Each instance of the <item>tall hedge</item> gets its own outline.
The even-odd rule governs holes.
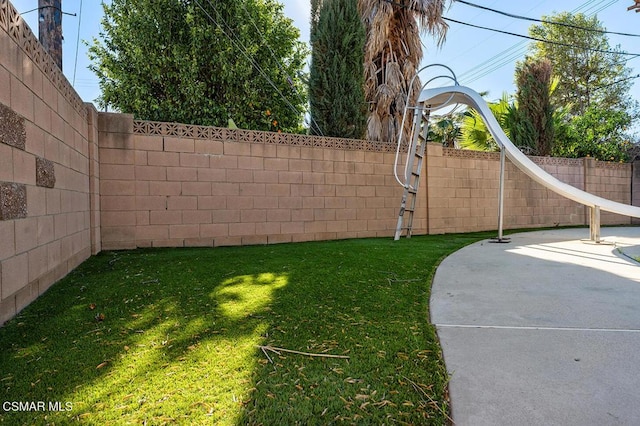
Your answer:
[[[364,94],[364,70],[363,66],[365,35],[365,30],[358,13],[357,0],[312,0],[311,35],[312,57],[310,69],[309,91],[311,121],[310,126],[312,134],[350,138],[363,138],[365,134],[367,109]]]

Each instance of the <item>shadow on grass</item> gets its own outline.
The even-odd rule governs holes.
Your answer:
[[[59,408],[73,407],[70,411],[0,411],[1,420],[12,425],[80,422],[84,424],[165,423],[204,424],[324,424],[338,422],[444,424],[447,416],[446,375],[433,327],[428,324],[429,282],[437,264],[446,254],[488,235],[482,234],[422,237],[396,242],[384,238],[270,246],[205,249],[157,249],[105,253],[91,258],[0,330],[0,391],[3,401],[60,402]],[[347,360],[260,351],[261,344],[314,353],[348,355]]]
[[[0,359],[0,390],[3,401],[44,402],[45,411],[1,411],[2,420],[8,424],[40,424],[78,420],[84,423],[104,424],[125,422],[158,424],[176,422],[201,423],[233,423],[239,414],[242,401],[246,400],[256,362],[255,350],[268,326],[265,317],[275,290],[288,284],[286,274],[266,273],[259,264],[249,265],[239,257],[238,249],[224,250],[153,250],[106,253],[90,259],[0,330],[3,349]],[[49,411],[49,402],[62,409],[73,408],[67,412]]]

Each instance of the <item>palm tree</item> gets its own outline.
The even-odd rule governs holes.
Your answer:
[[[462,113],[462,119],[460,136],[457,141],[460,148],[464,149],[484,151],[499,151],[499,147],[489,131],[481,115],[472,108]],[[520,109],[517,100],[510,100],[509,95],[505,92],[500,99],[494,102],[488,102],[489,107],[504,132],[521,151],[528,155],[540,155],[540,148],[532,145],[523,145],[516,135],[518,129]],[[554,156],[568,156],[565,151],[572,149],[565,141],[572,140],[568,123],[569,107],[554,107],[551,118],[555,138],[554,143],[559,145],[554,151]],[[548,88],[550,96],[560,80],[553,78]],[[482,92],[481,96],[486,96],[488,92]]]
[[[444,147],[449,148],[455,148],[457,140],[461,137],[461,123],[463,115],[457,113],[455,114],[450,114],[446,116],[434,117],[432,116],[429,120],[429,132],[428,141],[439,143]]]
[[[448,26],[441,15],[448,0],[359,0],[359,8],[366,31],[365,55],[364,59],[365,71],[365,97],[369,106],[369,115],[367,125],[367,139],[390,142],[395,140],[400,130],[407,94],[411,93],[410,102],[414,103],[419,95],[420,85],[418,81],[410,88],[410,82],[417,72],[423,54],[420,39],[420,30],[425,31],[437,37],[440,45],[444,40]],[[412,124],[408,119],[403,130],[407,135]]]
[[[499,146],[487,128],[483,118],[476,110],[470,109],[463,113],[463,117],[461,129],[461,136],[459,143],[461,148],[466,149],[484,151],[499,151]],[[510,137],[515,115],[516,107],[513,103],[509,102],[509,98],[507,94],[503,93],[502,98],[496,102],[489,102],[488,104],[491,111],[499,123],[506,135]]]

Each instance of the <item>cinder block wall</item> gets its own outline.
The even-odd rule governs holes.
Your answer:
[[[465,232],[496,229],[497,225],[500,164],[500,154],[448,149],[432,143],[428,148],[427,190],[428,220],[427,233],[442,233]],[[585,225],[589,223],[588,209],[549,190],[531,179],[507,160],[505,173],[504,216],[504,229],[548,226]],[[530,157],[540,167],[561,181],[591,193],[619,202],[630,204],[632,169],[630,164],[601,162],[590,159],[572,159],[545,157]],[[630,218],[602,211],[601,224],[631,224]]]
[[[402,192],[393,175],[394,146],[362,141],[172,124],[134,121],[131,116],[119,114],[100,114],[100,154],[102,247],[115,249],[154,246],[210,246],[273,243],[392,235]],[[416,214],[416,222],[424,233],[425,211]]]
[[[155,246],[206,246],[255,244],[375,236],[391,237],[394,231],[402,190],[393,176],[394,147],[372,142],[139,121],[123,114],[100,114],[101,231],[103,247],[113,249]],[[429,144],[414,224],[414,234],[466,232],[497,229],[499,154],[445,149],[436,144]],[[505,184],[505,229],[547,226],[588,224],[587,209],[540,186],[507,161]],[[533,161],[564,182],[620,202],[630,203],[631,166],[627,164],[597,162],[589,159],[569,159],[534,157]],[[603,213],[603,224],[629,224],[629,218]]]
[[[632,204],[632,191],[633,165],[630,163],[618,163],[598,161],[591,158],[584,158],[585,182],[585,189],[592,194],[616,201],[626,204]],[[601,212],[601,223],[605,225],[628,224],[633,223],[631,218],[607,212]]]
[[[44,51],[31,31],[8,1],[0,0],[0,324],[13,316],[55,282],[100,248],[99,233],[99,213],[97,192],[90,192],[90,182],[96,182],[92,172],[96,171],[97,157],[90,159],[93,153],[97,153],[97,129],[93,124],[97,115],[92,106],[84,104],[50,58]]]

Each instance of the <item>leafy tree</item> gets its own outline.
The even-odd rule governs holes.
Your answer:
[[[596,105],[591,105],[583,114],[574,116],[569,120],[566,133],[563,138],[558,139],[554,151],[554,155],[573,158],[590,157],[605,161],[629,161],[632,144],[623,131],[630,125],[629,116],[625,112],[602,108]]]
[[[516,146],[529,148],[529,150],[537,155],[546,156],[551,155],[554,137],[554,110],[550,101],[552,81],[551,64],[547,59],[534,60],[528,58],[523,62],[516,65],[516,82],[517,86],[515,119],[511,131],[512,140]]]
[[[311,122],[311,133],[350,138],[364,138],[366,129],[367,107],[364,96],[364,70],[363,61],[364,55],[365,31],[360,19],[357,6],[357,0],[312,0],[312,22],[311,33],[312,59],[310,67],[309,90]]]
[[[626,66],[626,59],[619,47],[613,48],[609,45],[607,35],[602,33],[605,29],[596,16],[590,18],[581,13],[577,14],[564,12],[550,16],[543,16],[543,20],[560,24],[543,23],[539,25],[532,25],[529,30],[531,36],[551,41],[558,44],[535,42],[531,45],[533,57],[551,61],[554,76],[559,77],[559,85],[552,97],[555,104],[570,106],[570,114],[575,115],[582,114],[593,102],[604,108],[626,109],[629,102],[629,89],[633,83],[628,78],[632,70]]]
[[[560,81],[551,98],[553,105],[562,110],[565,121],[557,130],[555,155],[571,157],[591,156],[603,160],[618,160],[627,158],[627,146],[630,136],[626,134],[629,125],[640,117],[639,104],[628,95],[632,82],[630,77],[631,69],[626,66],[626,59],[619,47],[612,48],[597,17],[589,18],[582,14],[572,14],[565,12],[542,19],[563,25],[545,23],[531,26],[529,31],[532,36],[554,42],[559,44],[535,42],[531,48],[535,58],[547,58],[552,62],[554,76]]]
[[[429,141],[440,143],[445,147],[450,148],[455,148],[458,140],[461,136],[461,130],[462,114],[454,113],[445,116],[437,117],[431,117],[429,120],[429,135],[428,137]]]
[[[283,14],[283,6],[275,0],[217,0],[213,2],[189,0],[112,0],[110,4],[103,3],[104,16],[99,40],[95,38],[89,50],[93,70],[98,76],[102,94],[98,102],[101,107],[109,106],[142,119],[222,126],[226,126],[230,118],[241,128],[292,131],[300,127],[306,102],[301,75],[307,50],[298,40],[299,32]]]

